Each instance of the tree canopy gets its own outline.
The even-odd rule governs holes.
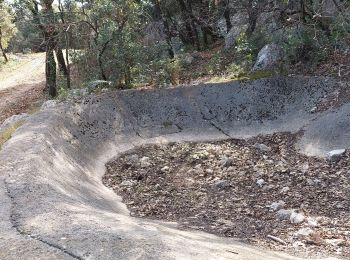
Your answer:
[[[138,84],[154,85],[169,84],[177,84],[189,58],[187,54],[208,50],[225,41],[228,51],[221,52],[213,64],[222,63],[209,69],[208,73],[225,69],[246,70],[251,67],[253,58],[265,44],[273,42],[283,47],[290,62],[296,63],[302,59],[323,59],[335,48],[340,48],[349,32],[349,0],[292,0],[288,1],[282,0],[166,0],[59,0],[55,2],[51,0],[16,0],[11,6],[15,12],[14,21],[18,31],[11,41],[8,49],[15,51],[23,51],[27,49],[46,52],[47,88],[54,97],[57,93],[56,60],[60,71],[66,79],[66,88],[71,86],[71,77],[69,59],[74,65],[74,73],[79,75],[80,84],[93,80],[111,81],[113,86],[123,88]],[[6,8],[1,10],[7,15],[1,15],[3,22],[8,27],[3,27],[3,45],[5,49],[15,31],[11,15]],[[221,62],[235,56],[225,64]],[[67,50],[66,56],[61,49]]]
[[[15,24],[13,22],[13,17],[8,6],[4,3],[0,3],[0,49],[6,62],[8,59],[6,55],[5,50],[8,46],[9,43],[11,39],[16,33],[17,32]]]

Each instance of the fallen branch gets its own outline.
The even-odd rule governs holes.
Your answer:
[[[278,242],[284,245],[288,244],[283,240],[277,237],[270,235],[267,236],[267,237],[276,242]]]

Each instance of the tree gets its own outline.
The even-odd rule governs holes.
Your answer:
[[[5,60],[5,62],[8,62],[8,59],[5,50],[7,48],[8,44],[11,39],[15,34],[17,30],[15,25],[12,21],[13,18],[10,12],[8,7],[3,3],[1,4],[0,5],[0,49]]]

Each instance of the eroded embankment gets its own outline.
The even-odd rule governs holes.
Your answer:
[[[311,78],[278,78],[241,83],[237,82],[213,85],[152,91],[129,91],[108,93],[98,96],[90,96],[76,102],[67,102],[44,108],[28,120],[3,147],[0,156],[1,193],[10,195],[2,201],[1,222],[0,258],[16,258],[18,252],[47,256],[50,252],[58,258],[106,259],[115,258],[127,259],[135,257],[155,259],[182,258],[257,258],[262,257],[282,259],[280,255],[239,244],[232,240],[217,237],[205,233],[178,231],[173,224],[131,218],[126,207],[117,195],[102,184],[101,179],[105,171],[105,163],[118,154],[147,143],[218,140],[230,137],[245,137],[281,131],[297,131],[305,126],[311,130],[315,121],[319,123],[331,112],[309,113],[315,106],[337,86],[331,80]],[[326,149],[334,131],[329,128],[330,134],[318,136],[314,133],[300,145],[301,149],[306,146],[319,153]],[[337,111],[349,109],[344,106]],[[349,115],[345,112],[341,120]],[[318,146],[312,146],[315,139]],[[334,122],[333,127],[341,125]],[[327,140],[316,140],[323,137]]]

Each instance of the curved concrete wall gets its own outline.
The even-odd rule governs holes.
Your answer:
[[[324,78],[278,78],[246,82],[241,82],[151,91],[123,91],[91,96],[77,102],[65,102],[53,107],[47,107],[31,117],[4,146],[0,154],[0,216],[0,259],[50,258],[67,259],[73,258],[82,259],[217,259],[258,259],[264,257],[271,259],[292,258],[285,255],[263,251],[238,243],[231,239],[222,238],[199,232],[188,232],[176,230],[174,223],[165,223],[134,218],[130,217],[126,207],[115,193],[103,186],[101,179],[105,170],[104,166],[107,161],[125,151],[146,143],[178,141],[199,141],[237,137],[244,137],[279,131],[297,131],[326,114],[313,114],[309,112],[321,99],[336,87],[334,81]],[[309,145],[307,140],[300,145],[301,149]]]

